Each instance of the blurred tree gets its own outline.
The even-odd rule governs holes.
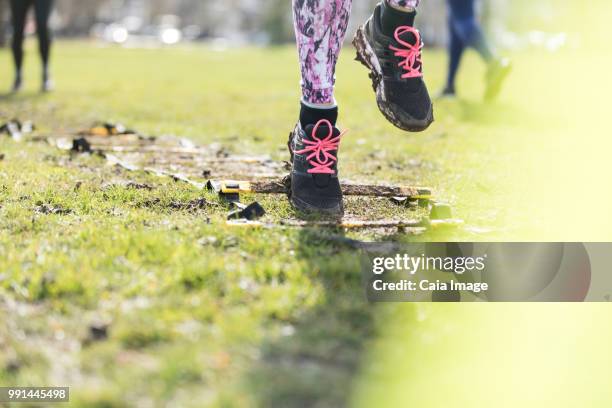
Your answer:
[[[60,32],[65,35],[80,35],[87,34],[93,25],[97,22],[99,7],[109,0],[58,0],[56,3],[56,11],[59,18],[58,24]]]
[[[291,6],[291,2],[284,0],[269,0],[266,5],[262,24],[262,28],[267,34],[269,42],[273,44],[278,44],[287,42],[293,40],[293,26]]]
[[[291,0],[86,0],[56,0],[56,25],[60,34],[72,36],[87,35],[93,25],[100,22],[107,23],[120,20],[129,15],[134,15],[142,18],[145,24],[157,24],[161,15],[175,15],[180,17],[181,26],[198,25],[205,36],[220,37],[239,43],[252,41],[276,44],[293,41],[293,32],[291,6]],[[446,44],[446,0],[423,0],[420,5],[417,23],[428,46],[440,46]],[[498,30],[504,26],[503,22],[508,6],[509,0],[476,0],[484,4],[483,15],[485,25]],[[349,34],[370,15],[374,6],[379,0],[354,0]],[[7,30],[8,0],[0,0],[0,39]],[[529,4],[530,0],[517,0],[524,4]],[[541,0],[546,3],[552,0]]]

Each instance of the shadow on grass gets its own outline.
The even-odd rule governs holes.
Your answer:
[[[324,287],[322,299],[315,307],[305,311],[296,321],[282,322],[287,329],[274,340],[262,346],[262,356],[247,376],[249,387],[255,394],[256,406],[275,407],[342,407],[348,405],[352,382],[359,369],[366,342],[374,336],[373,307],[367,302],[361,282],[360,259],[352,241],[339,232],[319,229],[306,229],[300,232],[298,250],[295,257],[308,261],[311,281]]]
[[[441,106],[447,116],[464,123],[472,123],[480,125],[500,126],[500,124],[516,125],[518,123],[528,122],[531,123],[538,118],[528,110],[522,107],[500,101],[494,102],[486,102],[474,100],[462,99],[456,99],[452,100],[441,100],[435,103]]]
[[[0,102],[28,102],[41,99],[49,95],[51,92],[47,92],[39,91],[38,92],[32,91],[22,91],[18,92],[8,91],[0,94]]]

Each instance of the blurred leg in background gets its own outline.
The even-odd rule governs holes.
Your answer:
[[[26,19],[28,10],[32,4],[32,0],[10,0],[11,16],[11,21],[13,29],[12,45],[12,49],[15,67],[15,79],[13,84],[12,91],[16,92],[20,90],[22,86],[23,47]]]
[[[447,0],[449,8],[449,15],[448,24],[450,37],[448,50],[449,58],[448,75],[446,85],[441,96],[454,96],[456,91],[455,82],[464,50],[469,46],[478,52],[488,66],[486,77],[486,83],[485,100],[492,100],[498,95],[502,84],[510,70],[509,61],[498,56],[489,44],[476,17],[475,0]]]
[[[13,29],[12,48],[15,66],[15,79],[12,90],[16,92],[21,89],[23,82],[23,60],[24,58],[23,47],[27,14],[31,6],[34,6],[37,32],[43,72],[42,78],[43,82],[42,87],[43,91],[49,91],[52,87],[49,71],[49,63],[51,44],[51,35],[49,27],[49,19],[53,5],[53,0],[10,0],[11,18]]]
[[[42,80],[42,90],[45,92],[52,90],[53,86],[49,70],[49,63],[52,39],[51,35],[51,31],[49,27],[49,20],[53,6],[53,0],[34,0],[35,15],[36,21],[37,33],[39,44],[39,48],[43,71]]]
[[[442,92],[442,96],[454,97],[456,93],[455,84],[457,74],[460,64],[461,59],[465,49],[465,43],[454,28],[454,25],[450,22],[451,18],[449,15],[449,33],[448,56],[449,60],[447,81],[445,87]]]

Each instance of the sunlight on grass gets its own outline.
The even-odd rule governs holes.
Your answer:
[[[513,407],[570,407],[581,406],[604,407],[612,404],[612,392],[606,383],[612,359],[605,350],[612,339],[612,331],[603,323],[609,316],[609,305],[528,304],[520,305],[493,304],[429,305],[421,304],[416,312],[399,306],[385,306],[379,317],[385,333],[370,350],[370,356],[364,363],[362,377],[353,386],[355,391],[353,405],[357,407],[377,406],[377,401],[385,401],[387,406],[452,407],[480,406]]]
[[[42,144],[16,144],[0,136],[0,258],[0,310],[7,324],[0,327],[0,382],[25,384],[70,383],[75,387],[75,406],[118,406],[168,403],[173,406],[232,406],[345,405],[351,382],[356,406],[381,405],[440,406],[440,401],[452,394],[457,406],[564,406],[608,406],[611,401],[606,384],[609,308],[603,305],[519,305],[368,305],[363,297],[354,250],[325,238],[339,231],[232,229],[224,224],[227,210],[213,194],[141,173],[126,173],[107,166],[98,156],[67,156]],[[611,240],[609,176],[612,172],[605,98],[611,91],[608,71],[612,58],[600,33],[607,32],[607,3],[596,2],[568,12],[548,28],[568,32],[568,46],[554,53],[534,49],[511,52],[515,68],[499,101],[489,106],[481,103],[483,64],[469,52],[459,82],[460,99],[436,103],[436,123],[423,134],[406,134],[388,125],[377,110],[367,73],[352,59],[353,51],[346,47],[337,72],[341,126],[351,130],[342,145],[341,175],[352,180],[429,185],[466,221],[467,229],[416,238],[443,240]],[[206,46],[149,49],[126,49],[85,42],[58,41],[54,63],[58,91],[39,96],[36,58],[28,58],[25,93],[0,98],[0,116],[36,120],[40,134],[81,129],[98,119],[122,122],[147,134],[177,134],[201,143],[222,142],[231,152],[267,154],[280,161],[287,158],[285,143],[298,111],[298,72],[294,47],[231,49],[220,53]],[[443,50],[426,50],[426,79],[433,94],[442,86],[446,61]],[[285,197],[259,198],[275,221],[291,213]],[[204,198],[209,206],[194,212],[172,208],[171,203]],[[151,191],[104,185],[127,178],[155,186]],[[382,218],[399,214],[387,202],[363,210]],[[93,323],[109,322],[103,340],[92,338]],[[0,89],[9,89],[10,75],[1,76]],[[34,42],[28,43],[28,56],[35,53]],[[7,62],[8,50],[2,49],[0,59]]]

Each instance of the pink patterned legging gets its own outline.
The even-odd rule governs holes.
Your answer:
[[[293,7],[294,23],[301,67],[302,87],[302,95],[303,101],[313,104],[331,104],[335,102],[334,97],[335,69],[339,54],[345,37],[351,10],[352,0],[293,0]],[[417,7],[419,0],[384,0],[392,5],[402,7]]]

